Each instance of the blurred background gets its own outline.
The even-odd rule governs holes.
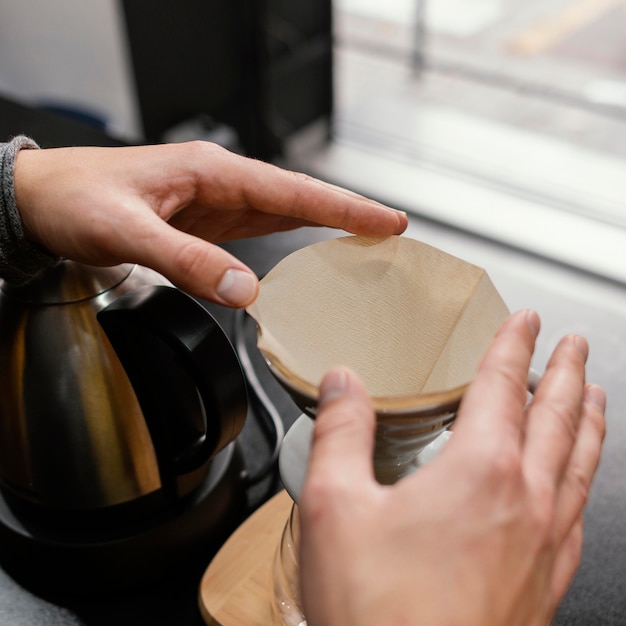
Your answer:
[[[55,0],[0,0],[0,95],[87,121],[122,141],[136,143],[207,138],[244,153],[312,173],[411,212],[623,282],[626,278],[622,252],[626,245],[626,0],[286,0],[117,0]]]

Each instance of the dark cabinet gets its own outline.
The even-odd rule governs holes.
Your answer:
[[[295,132],[315,121],[332,116],[332,84],[333,80],[331,0],[179,0],[170,3],[162,0],[121,0],[135,80],[140,115],[146,141],[160,141],[166,130],[196,116],[207,116],[236,130],[246,154],[269,160],[280,154],[286,140]]]
[[[333,80],[332,45],[332,8],[330,0],[265,0],[259,3],[257,40],[259,53],[258,70],[258,105],[261,116],[260,138],[270,151],[280,152],[283,142],[295,132],[315,120],[331,117],[333,100],[332,89]]]

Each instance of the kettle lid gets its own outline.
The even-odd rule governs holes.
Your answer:
[[[111,289],[126,279],[134,269],[134,264],[124,264],[112,267],[99,267],[86,265],[69,260],[62,260],[59,264],[46,270],[25,285],[17,286],[5,282],[0,284],[1,291],[8,296],[13,297],[27,303],[38,304],[64,304],[93,298]]]

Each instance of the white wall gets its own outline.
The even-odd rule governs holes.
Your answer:
[[[111,132],[131,139],[141,137],[141,132],[121,12],[116,0],[0,0],[0,93],[28,102],[51,102],[92,112],[106,119]]]

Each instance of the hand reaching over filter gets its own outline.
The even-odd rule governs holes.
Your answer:
[[[234,154],[216,145],[204,142],[191,142],[183,144],[114,148],[64,148],[40,150],[21,150],[17,156],[14,177],[15,194],[26,238],[53,254],[93,265],[111,265],[123,262],[135,262],[155,269],[183,289],[203,298],[238,307],[247,306],[256,296],[259,282],[251,270],[214,243],[307,226],[324,225],[363,235],[386,236],[403,232],[407,225],[406,215],[360,196],[309,177]]]

